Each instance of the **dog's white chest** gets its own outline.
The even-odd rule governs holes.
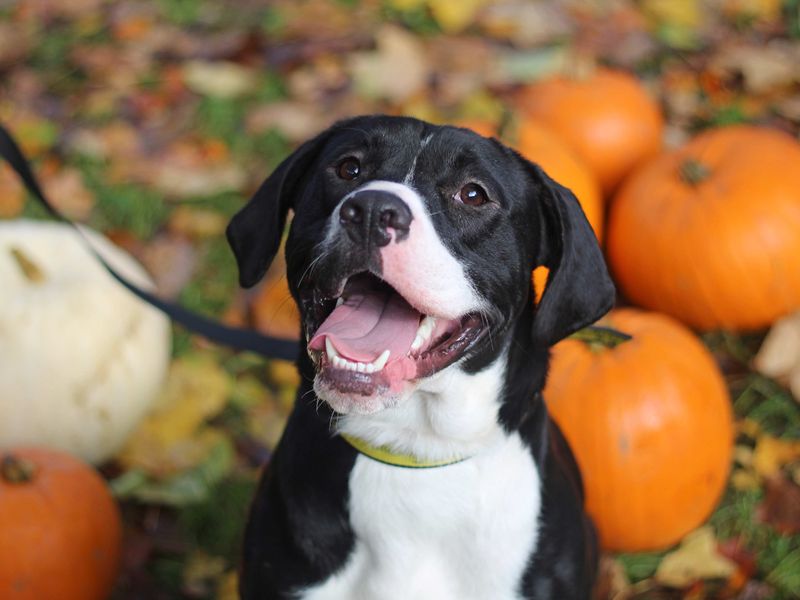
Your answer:
[[[515,433],[480,455],[455,465],[430,469],[408,469],[384,465],[360,455],[350,476],[350,519],[357,539],[355,549],[343,570],[318,586],[306,590],[298,596],[304,600],[510,600],[519,598],[518,588],[523,573],[536,544],[540,501],[538,472],[529,451]]]

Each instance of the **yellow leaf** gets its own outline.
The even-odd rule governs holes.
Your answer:
[[[450,33],[456,33],[462,31],[474,22],[476,16],[479,10],[486,2],[486,0],[428,0],[429,8],[434,19],[445,32]]]
[[[760,477],[765,478],[773,476],[785,465],[800,459],[800,440],[787,440],[776,438],[765,434],[758,438],[754,452],[753,459],[753,467],[755,471]]]
[[[216,600],[239,600],[240,597],[238,589],[238,573],[234,570],[228,572],[220,578],[216,596]]]
[[[684,588],[699,580],[706,579],[725,579],[731,576],[736,570],[736,563],[717,553],[717,543],[713,530],[710,526],[704,526],[687,535],[676,550],[666,555],[660,563],[655,575],[656,582],[670,587]]]
[[[231,387],[231,381],[226,372],[210,357],[195,356],[180,359],[172,363],[165,388],[157,408],[142,423],[130,439],[117,459],[126,468],[140,468],[160,478],[199,464],[224,433],[203,426],[208,419],[218,414],[225,406]]]
[[[389,0],[388,5],[393,9],[405,12],[417,9],[425,4],[426,0]]]
[[[733,488],[739,491],[752,491],[760,489],[760,484],[758,476],[752,470],[737,469],[733,471],[730,481]]]
[[[643,5],[643,13],[660,25],[684,28],[696,28],[701,23],[701,11],[697,0],[646,0]]]

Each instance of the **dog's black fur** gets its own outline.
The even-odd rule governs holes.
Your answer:
[[[478,373],[507,350],[507,368],[498,419],[507,432],[519,432],[533,456],[541,482],[540,532],[536,547],[519,582],[520,598],[557,599],[588,598],[594,577],[596,548],[593,530],[582,509],[582,484],[574,459],[561,433],[548,416],[541,395],[546,373],[549,346],[603,315],[613,304],[614,291],[594,235],[573,195],[516,153],[497,142],[458,128],[437,127],[409,118],[372,116],[343,121],[306,143],[280,165],[233,220],[227,234],[239,264],[241,285],[251,286],[261,278],[278,249],[289,209],[295,213],[285,252],[290,289],[301,310],[304,325],[303,340],[307,341],[347,277],[366,268],[380,277],[381,264],[365,249],[348,246],[323,258],[323,267],[311,269],[331,211],[357,185],[376,179],[401,182],[415,162],[413,186],[425,200],[440,238],[462,265],[492,310],[486,316],[491,333],[471,345],[459,365],[469,373]],[[258,488],[245,538],[240,597],[247,600],[293,598],[292,592],[320,583],[344,566],[356,542],[348,514],[348,479],[358,453],[341,438],[330,433],[331,409],[317,400],[312,389],[316,366],[303,351],[297,362],[303,380],[288,425]],[[469,179],[479,180],[497,204],[490,211],[452,205],[452,191]],[[538,307],[532,302],[531,272],[538,264],[550,267],[549,283]],[[358,156],[363,166],[357,183],[336,178],[336,166],[348,155]]]

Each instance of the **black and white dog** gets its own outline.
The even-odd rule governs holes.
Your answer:
[[[460,128],[435,126],[411,118],[368,116],[340,122],[304,144],[277,168],[230,224],[227,235],[238,262],[241,285],[252,286],[262,277],[278,249],[289,208],[295,212],[286,247],[289,286],[301,312],[305,351],[298,361],[303,381],[285,433],[261,481],[246,533],[241,588],[242,599],[364,600],[487,600],[587,598],[592,585],[596,559],[595,538],[583,511],[580,477],[565,440],[549,418],[541,397],[550,345],[602,316],[613,303],[614,291],[595,237],[574,196],[508,147]],[[539,264],[550,268],[549,282],[539,305],[534,305],[530,273]]]

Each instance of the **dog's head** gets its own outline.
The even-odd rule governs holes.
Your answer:
[[[289,208],[295,212],[286,247],[289,287],[301,310],[304,341],[315,367],[315,393],[340,413],[371,413],[402,402],[427,378],[457,363],[463,368],[478,370],[508,350],[509,334],[524,313],[533,314],[529,333],[532,343],[545,347],[601,317],[613,303],[613,288],[594,235],[574,196],[535,166],[495,140],[459,128],[431,125],[411,118],[371,116],[342,121],[306,143],[282,163],[230,223],[227,234],[239,266],[241,284],[247,288],[259,282],[278,250]],[[549,282],[534,315],[530,272],[540,264],[550,268]]]

